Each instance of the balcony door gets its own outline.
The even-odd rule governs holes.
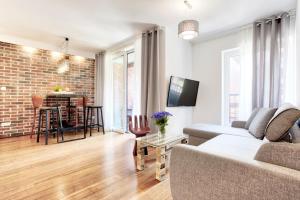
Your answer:
[[[238,48],[226,50],[222,52],[223,59],[222,74],[222,125],[230,125],[232,121],[239,119],[240,100],[241,88],[241,53],[239,47]]]
[[[134,66],[135,54],[133,49],[128,51],[124,51],[120,53],[115,55],[112,62],[113,72],[113,101],[112,99],[113,107],[113,129],[114,131],[123,133],[128,131],[128,121],[127,116],[132,114],[132,112],[134,105],[134,98],[136,94],[135,79],[135,73]]]

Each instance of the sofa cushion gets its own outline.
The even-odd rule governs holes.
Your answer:
[[[258,150],[265,142],[261,140],[259,140],[253,137],[254,138],[246,137],[239,137],[231,135],[220,135],[198,146],[198,149],[202,149],[200,150],[203,151],[214,154],[234,158],[250,159],[253,160]]]
[[[251,123],[260,109],[259,108],[255,108],[257,109],[254,109],[248,120],[246,121],[245,128],[246,129],[248,130],[251,124]]]
[[[300,144],[294,144],[283,142],[276,142],[278,143],[270,142],[272,143],[267,143],[261,146],[257,153],[255,157],[256,160],[273,164],[293,169],[298,170],[300,171]]]
[[[273,108],[261,108],[257,113],[250,125],[249,130],[250,133],[255,137],[259,139],[263,139],[265,131],[266,128],[270,120],[273,116],[277,109]]]
[[[217,125],[209,124],[195,124],[183,129],[183,132],[186,134],[196,137],[204,138],[205,139],[211,139],[219,135],[225,134],[229,135],[233,135],[247,137],[253,137],[246,129],[229,127]]]
[[[296,108],[290,104],[285,104],[278,109],[268,124],[265,133],[265,137],[266,135],[267,139],[274,142],[279,141],[287,134],[289,130],[295,123],[300,117],[300,110]]]

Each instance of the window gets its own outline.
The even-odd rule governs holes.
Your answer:
[[[241,54],[239,48],[232,49],[226,50],[222,52],[223,61],[222,74],[222,125],[230,125],[232,121],[239,119],[240,103],[241,91]]]

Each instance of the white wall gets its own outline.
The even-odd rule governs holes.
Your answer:
[[[297,42],[296,47],[297,69],[297,91],[299,91],[297,94],[297,99],[298,105],[300,108],[300,0],[298,0],[297,3],[297,7],[296,30]]]
[[[240,33],[235,32],[219,38],[197,43],[194,44],[192,48],[192,54],[193,59],[192,68],[192,79],[200,81],[198,96],[197,100],[197,104],[193,112],[193,123],[208,123],[221,124],[222,95],[221,91],[222,85],[222,50],[224,50],[238,47],[240,42]]]
[[[192,46],[189,41],[185,41],[178,37],[177,31],[177,27],[165,27],[165,65],[166,69],[165,74],[165,88],[162,90],[164,97],[163,103],[165,107],[167,102],[166,96],[167,98],[167,92],[169,84],[170,76],[177,76],[185,78],[192,78]],[[188,125],[192,124],[192,107],[174,107],[172,108],[166,108],[166,110],[174,115],[174,116],[170,118],[169,125],[167,128],[168,131],[176,133],[182,133],[182,129]]]

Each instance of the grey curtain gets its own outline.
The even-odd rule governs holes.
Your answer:
[[[155,112],[160,111],[160,101],[161,97],[160,94],[161,90],[164,90],[162,83],[161,77],[160,54],[160,30],[156,27],[142,34],[142,46],[141,71],[142,75],[141,88],[141,114],[146,115],[149,117]],[[156,128],[152,125],[152,130]]]
[[[101,52],[95,55],[95,105],[103,105],[103,101],[104,85],[104,73],[105,57],[105,53],[103,52]]]
[[[282,100],[283,86],[285,75],[286,62],[286,58],[285,51],[287,51],[288,45],[288,41],[290,21],[290,17],[288,13],[284,13],[279,16],[275,16],[265,19],[260,20],[254,23],[253,46],[253,81],[252,106],[253,108],[262,107],[276,107],[283,103]]]

